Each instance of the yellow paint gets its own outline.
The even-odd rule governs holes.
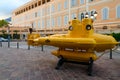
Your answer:
[[[77,51],[65,50],[59,50],[61,51],[57,50],[56,51],[52,51],[52,54],[58,57],[62,56],[66,59],[72,61],[84,62],[88,62],[91,56],[93,60],[96,60],[97,59],[97,55],[93,53],[87,52],[89,53]]]
[[[88,18],[86,18],[81,21],[80,21],[76,19],[73,20],[69,22],[70,28],[69,26],[68,33],[66,34],[56,34],[51,36],[45,37],[40,37],[40,35],[38,34],[29,34],[28,37],[28,45],[36,46],[41,45],[47,45],[59,47],[60,51],[55,51],[53,53],[52,51],[53,55],[58,56],[63,56],[63,57],[68,59],[71,60],[84,61],[88,61],[88,59],[89,59],[91,55],[93,59],[96,60],[97,58],[97,57],[94,52],[94,51],[101,52],[106,50],[109,49],[113,48],[117,43],[118,45],[118,42],[111,36],[110,36],[99,34],[94,33],[93,22],[93,20]],[[66,50],[66,48],[73,49],[73,51]],[[85,53],[81,52],[79,52],[83,50],[85,50]],[[61,50],[61,49],[65,49],[63,50]],[[77,50],[79,51],[74,51]],[[79,59],[80,58],[82,59]]]

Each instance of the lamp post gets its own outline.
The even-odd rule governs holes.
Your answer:
[[[97,16],[97,12],[95,10],[94,15],[96,18]]]
[[[86,18],[90,17],[89,16],[88,12],[86,12],[85,17]]]
[[[10,46],[10,26],[8,26],[8,32],[7,30],[8,34],[8,49]]]
[[[94,19],[94,15],[92,13],[90,17],[92,19]]]
[[[88,4],[89,0],[86,0],[86,12],[90,11],[89,10],[89,2]]]
[[[10,26],[13,24],[9,23],[8,23],[7,27],[8,25],[7,29],[8,28],[7,32],[8,34],[8,49],[10,46]]]
[[[85,18],[88,18],[89,16],[88,11],[89,13],[89,0],[86,0],[86,11]],[[90,17],[92,19],[93,19],[95,18],[96,20],[97,14],[96,10],[94,13],[92,10]]]
[[[92,11],[90,17],[91,19],[95,19],[94,18],[96,19],[97,15],[97,12],[96,11]],[[85,13],[85,18],[88,18],[89,16],[88,12]]]
[[[91,15],[91,19],[96,19],[97,15],[97,12],[95,11],[93,12],[92,10]]]

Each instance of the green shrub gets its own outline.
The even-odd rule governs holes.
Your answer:
[[[20,34],[13,34],[13,39],[20,39]]]
[[[2,37],[6,39],[8,38],[8,34],[0,34],[0,37]],[[10,39],[12,39],[12,37],[10,33],[9,36],[10,34]]]
[[[112,33],[111,35],[118,41],[120,41],[120,33]]]

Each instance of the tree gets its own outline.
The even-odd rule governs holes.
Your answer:
[[[7,27],[9,23],[8,22],[4,20],[0,20],[0,27]]]
[[[120,41],[120,33],[112,33],[112,36],[118,41]]]
[[[2,30],[2,34],[4,35],[6,31],[4,30]]]

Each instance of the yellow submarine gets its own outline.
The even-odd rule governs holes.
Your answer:
[[[40,36],[41,35],[32,33],[32,29],[30,27],[30,34],[28,34],[28,39],[27,41],[28,45],[36,46],[43,45],[48,45],[52,46],[59,47],[59,49],[51,52],[51,53],[59,58],[60,58],[57,64],[56,69],[59,69],[65,61],[66,62],[72,62],[77,63],[88,64],[88,74],[91,75],[92,71],[93,60],[94,61],[98,59],[98,57],[95,53],[95,51],[98,52],[102,52],[108,49],[110,49],[114,48],[117,43],[118,45],[118,42],[111,36],[105,35],[94,33],[93,20],[89,18],[85,18],[81,21],[76,19],[74,19],[71,21],[69,21],[69,25],[70,25],[68,29],[68,33],[66,34],[57,34],[49,36],[44,37],[40,37]]]

